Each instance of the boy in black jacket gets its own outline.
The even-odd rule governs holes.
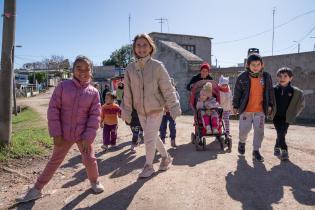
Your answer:
[[[292,69],[286,67],[281,67],[277,72],[277,76],[278,84],[274,86],[275,96],[275,103],[273,111],[273,121],[275,128],[277,132],[277,136],[276,143],[274,149],[274,155],[279,156],[281,160],[288,160],[289,156],[288,153],[288,149],[285,138],[289,125],[294,122],[295,118],[301,113],[305,106],[305,101],[303,93],[300,89],[291,85],[291,82],[293,78],[293,74]]]

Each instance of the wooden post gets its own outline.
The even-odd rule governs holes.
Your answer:
[[[10,143],[11,139],[12,125],[12,109],[13,81],[13,60],[12,56],[15,38],[15,31],[16,9],[16,0],[4,0],[3,24],[2,47],[1,59],[0,82],[0,144],[6,145]]]

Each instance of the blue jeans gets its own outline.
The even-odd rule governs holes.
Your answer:
[[[161,139],[165,139],[166,137],[167,124],[169,120],[169,122],[170,138],[173,139],[177,138],[176,137],[176,123],[170,115],[170,114],[166,113],[168,114],[163,115],[162,121],[160,127],[160,137]]]

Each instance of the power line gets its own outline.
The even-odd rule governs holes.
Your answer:
[[[265,34],[272,31],[274,29],[269,29],[258,33],[254,34],[238,39],[231,40],[218,42],[214,42],[213,44],[225,44],[237,42],[249,39],[254,38],[261,35]],[[275,29],[278,29],[294,21],[295,20],[304,16],[312,13],[315,12],[315,10],[310,10],[312,11],[309,11],[300,15],[294,17],[283,23],[276,26],[275,25]]]

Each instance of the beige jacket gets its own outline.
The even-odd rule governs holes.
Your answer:
[[[124,77],[124,94],[122,106],[122,119],[128,122],[132,121],[131,120],[131,115],[133,107],[139,115],[146,116],[163,111],[164,106],[168,106],[172,117],[175,118],[181,114],[181,110],[179,101],[176,96],[176,89],[172,86],[169,75],[167,71],[162,63],[149,57],[147,58],[141,59],[131,63],[127,66],[126,71]]]

